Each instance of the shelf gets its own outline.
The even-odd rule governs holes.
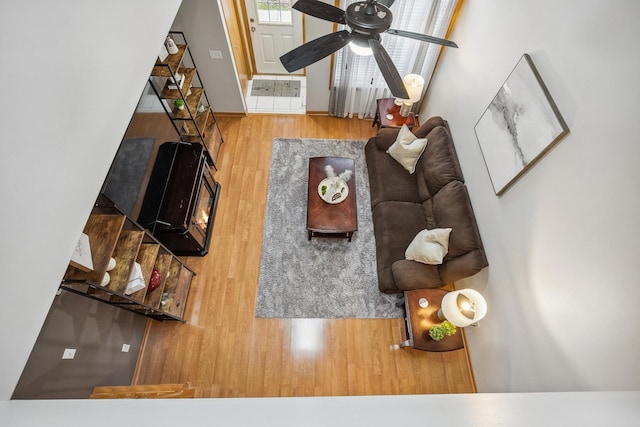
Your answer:
[[[204,135],[201,136],[199,130],[204,130],[213,119],[213,115],[207,107],[204,112],[197,114],[193,120],[193,122],[185,120],[182,124],[181,129],[181,140],[185,142],[198,143],[202,143],[203,141]]]
[[[190,120],[197,115],[202,114],[197,111],[203,92],[203,88],[191,88],[192,93],[186,99],[186,106],[183,110],[179,110],[174,107],[172,111],[173,118],[179,120]],[[205,112],[209,110],[209,108],[205,106]]]
[[[177,71],[181,74],[184,74],[185,78],[181,88],[182,93],[185,94],[187,93],[189,88],[192,84],[196,71],[194,68],[181,68]],[[170,89],[171,79],[167,79],[160,96],[164,99],[174,100],[177,99],[182,99],[181,92],[177,89]]]
[[[218,170],[215,164],[220,146],[224,142],[215,122],[215,118],[194,61],[183,32],[171,31],[168,35],[177,41],[178,53],[167,56],[163,62],[157,61],[151,73],[150,84],[158,97],[162,101],[162,105],[181,141],[204,146],[208,163]],[[178,89],[169,89],[169,84],[175,77],[176,73],[184,74],[185,78],[182,87]],[[179,110],[174,107],[174,101],[180,99],[185,102],[185,108]],[[198,112],[199,106],[204,106],[204,111]],[[190,89],[191,93],[187,95]]]
[[[181,266],[179,276],[176,285],[175,289],[173,290],[174,296],[174,306],[166,309],[168,311],[172,314],[178,316],[184,311],[184,307],[188,294],[193,276],[193,272],[192,272],[183,266]]]
[[[149,243],[143,242],[138,253],[136,260],[139,263],[141,267],[143,277],[148,285],[159,251],[160,245],[156,243]],[[144,302],[147,294],[147,286],[131,295],[132,298],[137,301]]]
[[[71,292],[159,320],[178,320],[184,322],[183,315],[192,279],[195,273],[185,265],[172,253],[150,234],[135,222],[127,217],[114,206],[107,208],[100,204],[105,197],[101,195],[83,230],[89,237],[95,271],[85,272],[69,265],[60,287]],[[140,264],[144,281],[147,285],[154,268],[160,272],[162,279],[160,286],[151,292],[147,292],[147,286],[129,295],[125,293],[135,262]],[[116,266],[108,272],[110,279],[103,287],[101,283],[111,258],[116,259]],[[167,295],[166,310],[160,302],[163,295]],[[104,213],[110,209],[112,213]]]
[[[204,142],[210,157],[215,166],[217,158],[223,139],[217,123],[212,115],[208,125],[205,129],[204,134]]]
[[[90,245],[93,261],[94,270],[89,272],[85,272],[71,266],[69,266],[65,274],[64,279],[74,281],[87,281],[96,284],[100,284],[108,266],[109,261],[118,241],[118,237],[124,225],[126,218],[122,215],[100,214],[90,215],[83,232],[89,236]]]
[[[158,256],[155,262],[154,267],[161,275],[161,283],[156,289],[151,292],[147,293],[145,298],[144,303],[150,306],[155,308],[159,308],[162,294],[164,291],[164,289],[171,262],[172,256],[164,251],[158,255]]]
[[[125,293],[133,267],[135,261],[144,235],[144,231],[139,230],[135,231],[122,231],[119,237],[118,242],[112,256],[115,258],[117,263],[115,268],[109,272],[110,277],[110,281],[106,287],[123,294]]]
[[[157,61],[155,66],[153,68],[151,75],[158,77],[171,77],[172,73],[175,74],[179,67],[187,50],[187,45],[177,45],[178,51],[176,54],[169,54],[163,62]]]

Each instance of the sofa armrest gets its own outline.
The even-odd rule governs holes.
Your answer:
[[[378,132],[375,138],[376,145],[379,150],[386,152],[389,148],[395,141],[400,130],[396,128],[381,128]]]
[[[484,267],[488,266],[488,261],[482,249],[476,249],[450,260],[445,261],[440,268],[440,275],[443,281],[447,283],[451,283],[460,279],[471,276],[481,271]]]
[[[445,285],[440,276],[439,269],[437,265],[429,265],[410,260],[398,260],[393,263],[392,268],[393,275],[397,288],[403,291],[408,290],[430,288],[437,288]]]
[[[448,122],[439,116],[433,116],[423,123],[420,127],[412,129],[413,133],[419,138],[424,138],[434,129],[439,126],[443,126],[448,129]]]

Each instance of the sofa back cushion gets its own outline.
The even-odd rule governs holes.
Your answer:
[[[443,187],[450,182],[455,180],[464,182],[464,180],[455,149],[451,136],[446,127],[442,126],[438,126],[431,131],[427,136],[428,142],[426,148],[416,166],[416,175],[419,198],[421,202],[426,201],[435,194]]]
[[[417,128],[412,129],[413,133],[415,134],[417,138],[425,138],[435,127],[441,126],[448,127],[448,122],[439,116],[435,116],[430,118]]]
[[[449,259],[455,258],[477,249],[482,249],[482,243],[466,186],[461,181],[452,181],[447,184],[431,198],[422,204],[428,228],[451,228],[448,252],[445,258],[445,262]]]

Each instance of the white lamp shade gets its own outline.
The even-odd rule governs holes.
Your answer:
[[[480,320],[486,315],[487,309],[487,305],[485,300],[480,293],[472,289],[464,289],[447,293],[443,298],[441,306],[442,313],[446,319],[458,327],[466,327]],[[471,303],[472,309],[463,311],[459,305],[458,300],[460,295],[466,297]]]
[[[405,87],[409,95],[409,102],[414,103],[418,102],[421,98],[424,87],[425,81],[423,77],[417,74],[409,74],[403,77],[403,82]]]

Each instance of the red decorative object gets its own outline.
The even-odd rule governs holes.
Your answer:
[[[148,292],[150,292],[154,290],[160,285],[161,281],[161,276],[159,272],[154,268],[152,271],[150,280],[148,286]]]

